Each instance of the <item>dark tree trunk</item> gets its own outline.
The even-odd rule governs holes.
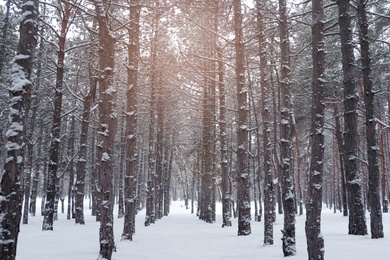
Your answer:
[[[238,232],[239,236],[251,234],[251,228],[250,221],[251,217],[250,210],[251,212],[250,185],[250,180],[248,162],[248,155],[247,151],[248,147],[248,115],[249,105],[247,99],[247,94],[248,90],[245,84],[245,70],[244,66],[245,62],[245,54],[243,34],[242,24],[241,1],[239,0],[233,0],[234,16],[235,46],[236,78],[238,115],[237,130],[237,162],[238,166],[237,181]]]
[[[28,154],[27,159],[27,171],[24,172],[25,176],[24,177],[24,203],[23,218],[22,223],[24,224],[28,224],[28,217],[30,200],[31,182],[31,176],[33,173],[33,152],[34,148],[33,135],[35,127],[35,123],[37,110],[37,105],[36,103],[32,110],[31,119],[30,123],[28,127],[29,129],[28,133],[26,137],[27,141],[27,150]]]
[[[78,155],[76,166],[75,196],[75,223],[83,225],[85,224],[84,215],[84,210],[85,184],[86,171],[87,157],[87,150],[88,132],[90,117],[90,111],[96,91],[97,82],[92,77],[92,75],[89,75],[90,81],[90,89],[88,94],[84,99],[82,119],[81,126],[80,141],[80,145]]]
[[[126,138],[125,133],[126,125],[125,127],[126,114],[124,108],[123,109],[122,124],[120,130],[121,128],[120,139],[120,149],[119,160],[118,181],[118,218],[123,218],[125,214],[124,209],[124,179],[123,181],[124,173],[124,167],[126,151]]]
[[[264,219],[264,245],[273,245],[273,238],[274,206],[274,188],[273,183],[272,160],[272,145],[271,141],[270,116],[270,108],[267,103],[270,96],[268,76],[267,73],[267,51],[264,20],[264,14],[262,11],[259,1],[256,2],[257,16],[257,24],[259,35],[259,46],[260,68],[260,77],[262,112],[263,134],[263,152],[264,160],[263,158],[264,176],[264,210],[265,214]]]
[[[338,147],[338,151],[340,167],[340,177],[342,184],[342,200],[343,216],[348,216],[348,204],[346,182],[344,166],[344,154],[343,137],[341,129],[340,117],[338,105],[336,102],[334,105],[335,128],[336,133],[335,133],[337,141]]]
[[[366,112],[366,131],[367,153],[369,181],[368,182],[369,188],[368,192],[370,215],[371,238],[383,238],[384,236],[383,230],[382,215],[380,200],[380,175],[378,157],[378,153],[379,149],[378,144],[376,128],[376,122],[374,98],[373,84],[371,74],[371,62],[369,41],[367,16],[366,9],[366,1],[362,0],[357,0],[358,13],[359,35],[363,71],[362,71],[364,90],[364,97]]]
[[[99,68],[101,73],[99,76],[99,92],[101,100],[99,108],[99,125],[98,129],[99,145],[97,151],[97,158],[100,162],[99,173],[100,196],[101,200],[99,207],[101,217],[100,221],[99,238],[100,247],[99,254],[99,258],[111,260],[112,254],[115,249],[113,226],[113,206],[114,202],[113,181],[113,160],[114,154],[113,147],[116,131],[117,133],[117,123],[115,106],[116,98],[116,90],[113,84],[115,44],[115,40],[110,29],[108,18],[106,15],[108,11],[109,5],[106,1],[94,0],[96,16],[99,26],[98,34],[99,38]]]
[[[173,158],[173,139],[172,142],[170,149],[166,148],[166,151],[170,151],[165,153],[164,168],[164,216],[168,216],[170,208],[170,200],[171,202],[170,193],[171,177],[171,173]],[[195,182],[193,180],[193,182],[195,186]],[[194,191],[194,186],[193,189]]]
[[[156,158],[156,215],[156,219],[161,219],[163,216],[163,164],[164,148],[163,144],[164,140],[164,103],[163,96],[164,90],[162,81],[160,75],[160,82],[158,90],[157,105],[157,127],[156,150],[157,151]]]
[[[220,134],[219,132],[220,143],[221,151],[220,149],[221,157],[221,179],[222,201],[222,214],[223,222],[222,227],[229,227],[232,225],[231,218],[231,210],[230,203],[231,199],[230,195],[229,174],[227,152],[228,149],[227,144],[227,139],[226,116],[226,93],[224,79],[224,68],[222,60],[222,48],[218,48],[218,70],[219,104],[219,116]]]
[[[5,3],[6,8],[6,12],[4,17],[2,31],[0,46],[0,82],[3,82],[3,79],[2,74],[5,61],[5,53],[7,42],[8,33],[9,19],[10,8],[11,4],[11,0],[7,0],[6,5]],[[1,156],[1,152],[0,154],[0,158],[2,158]]]
[[[279,158],[278,153],[278,129],[278,122],[277,124],[278,112],[277,114],[278,108],[276,94],[274,88],[272,88],[273,111],[274,118],[273,123],[273,129],[274,133],[273,134],[274,138],[273,149],[273,153],[274,165],[275,175],[277,178],[277,182],[275,186],[276,191],[275,196],[276,194],[276,199],[275,204],[277,201],[278,213],[279,214],[283,214],[283,207],[281,191],[281,170]],[[271,76],[272,78],[272,73]]]
[[[6,134],[8,142],[6,146],[7,150],[7,160],[4,167],[4,172],[0,184],[0,211],[2,216],[0,220],[1,227],[0,228],[0,254],[2,259],[14,260],[16,256],[18,237],[22,212],[24,157],[23,143],[25,142],[25,124],[27,114],[26,111],[29,105],[32,85],[30,79],[33,57],[36,45],[37,27],[37,18],[39,11],[39,4],[37,0],[31,1],[23,1],[22,13],[25,14],[21,17],[19,30],[20,36],[17,50],[17,54],[12,65],[12,71],[11,84],[9,89],[10,99],[9,129]]]
[[[325,113],[324,82],[325,62],[324,39],[324,13],[322,0],[312,0],[312,25],[311,29],[312,39],[312,62],[313,66],[312,81],[312,97],[311,120],[311,158],[308,188],[308,199],[306,207],[306,221],[305,226],[308,255],[309,260],[324,260],[324,242],[321,231],[322,194],[324,163],[324,119]]]
[[[132,240],[132,236],[135,231],[135,217],[137,210],[137,175],[138,171],[137,148],[136,143],[137,139],[136,135],[137,125],[137,101],[138,79],[139,47],[139,36],[140,4],[138,0],[132,0],[130,7],[130,23],[128,32],[130,41],[128,47],[129,66],[128,67],[128,80],[126,120],[126,169],[124,181],[124,192],[125,206],[124,225],[122,235],[122,239],[128,240]]]
[[[47,181],[46,200],[43,224],[42,225],[42,230],[53,230],[53,224],[55,211],[56,197],[57,175],[58,167],[60,162],[59,161],[60,133],[62,116],[61,118],[63,89],[64,71],[65,45],[67,31],[71,8],[70,4],[64,4],[64,16],[61,25],[61,31],[59,35],[59,47],[57,61],[56,79],[55,90],[54,103],[53,105],[54,109],[52,121],[51,138],[51,143],[49,152],[49,156]]]
[[[41,171],[41,165],[42,145],[42,138],[44,134],[43,129],[45,128],[41,127],[40,130],[39,135],[37,139],[37,153],[34,168],[35,168],[34,173],[34,175],[32,181],[31,189],[30,206],[29,205],[31,217],[36,215],[36,204],[38,193],[38,184],[39,178]]]
[[[70,220],[70,219],[75,217],[74,214],[74,190],[75,192],[74,185],[74,169],[73,165],[74,163],[73,159],[74,153],[74,149],[75,129],[75,117],[73,114],[71,120],[71,124],[70,135],[68,141],[68,157],[70,161],[68,165],[69,173],[69,177],[68,196],[67,215],[67,219]]]
[[[349,216],[349,234],[358,235],[363,235],[367,234],[367,230],[365,216],[363,201],[362,190],[361,175],[359,171],[358,152],[358,118],[357,109],[358,99],[356,79],[353,42],[352,27],[350,4],[350,0],[340,0],[337,2],[339,11],[339,22],[341,42],[342,63],[343,73],[344,99],[344,158],[346,181],[348,194]]]
[[[280,22],[279,26],[280,38],[281,60],[281,76],[280,80],[281,84],[280,123],[280,147],[282,187],[282,196],[284,215],[284,225],[282,242],[283,240],[283,250],[284,256],[290,256],[295,255],[296,251],[295,230],[295,208],[294,185],[291,167],[291,129],[290,114],[291,110],[290,77],[290,68],[289,47],[288,30],[287,17],[286,0],[279,0],[279,10]]]

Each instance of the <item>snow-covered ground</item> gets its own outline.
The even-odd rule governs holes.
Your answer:
[[[237,235],[237,220],[233,220],[233,227],[227,228],[221,228],[221,214],[217,214],[217,222],[213,224],[208,224],[197,219],[195,215],[190,214],[190,210],[186,210],[182,202],[172,202],[170,215],[158,221],[150,227],[144,227],[144,210],[137,215],[137,226],[133,241],[120,241],[123,225],[123,219],[115,218],[114,228],[117,249],[112,258],[116,260],[137,260],[141,259],[154,260],[164,259],[175,260],[184,260],[199,259],[203,260],[220,259],[261,259],[265,260],[284,259],[281,248],[281,230],[283,226],[282,216],[278,216],[274,228],[274,245],[263,247],[263,222],[252,222],[252,234],[244,237]],[[59,214],[59,220],[54,225],[54,231],[41,231],[42,217],[29,217],[29,225],[21,225],[17,256],[17,260],[41,260],[45,259],[56,260],[92,260],[97,259],[99,246],[98,235],[99,224],[87,209],[86,214],[86,226],[74,225],[74,220],[66,220],[66,214]],[[325,241],[325,260],[386,260],[390,259],[388,248],[390,244],[390,214],[384,214],[385,239],[372,240],[369,236],[355,236],[347,235],[347,228],[348,218],[339,213],[334,214],[332,210],[324,208],[322,218],[322,230]],[[304,229],[305,216],[297,216],[296,228],[297,232],[297,255],[287,259],[296,260],[306,260],[307,256]],[[369,219],[367,215],[367,223],[369,228]]]

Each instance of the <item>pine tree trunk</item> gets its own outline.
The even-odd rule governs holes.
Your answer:
[[[128,70],[128,82],[126,115],[126,169],[124,181],[124,202],[125,207],[124,224],[122,235],[122,239],[128,240],[132,240],[132,236],[135,231],[135,217],[137,210],[137,177],[138,171],[137,148],[136,141],[137,143],[137,101],[138,79],[139,47],[139,32],[140,4],[138,0],[132,0],[129,11],[130,15],[130,26],[128,31],[130,42],[129,41],[128,50],[129,63]]]
[[[90,117],[90,111],[92,104],[94,96],[95,97],[97,82],[92,77],[92,75],[89,75],[90,81],[90,88],[89,92],[85,98],[84,97],[83,109],[80,138],[80,144],[76,167],[75,195],[75,223],[83,225],[85,224],[84,215],[84,210],[85,184],[86,173],[87,155],[87,151],[88,133]]]
[[[28,224],[28,219],[29,207],[30,201],[29,201],[31,193],[31,176],[33,173],[33,155],[34,145],[33,140],[32,140],[35,127],[36,114],[37,110],[37,105],[35,105],[32,110],[31,119],[29,126],[29,131],[26,138],[27,138],[27,151],[28,155],[27,160],[27,171],[24,172],[25,176],[24,177],[24,206],[22,223],[24,224]]]
[[[70,12],[71,6],[68,4],[64,4],[64,16],[61,25],[61,32],[59,35],[59,47],[57,61],[56,80],[54,101],[53,105],[54,109],[52,121],[51,138],[51,143],[49,153],[48,173],[45,210],[44,211],[44,218],[42,226],[42,230],[53,230],[53,222],[55,218],[56,192],[57,181],[57,173],[60,161],[59,160],[60,135],[62,116],[61,118],[64,74],[65,43],[68,24],[68,20],[70,16]]]
[[[306,207],[306,221],[305,226],[308,255],[308,260],[324,260],[324,241],[321,232],[322,191],[323,184],[324,160],[324,127],[325,105],[325,99],[324,94],[325,82],[324,78],[325,66],[324,35],[324,21],[323,0],[312,0],[312,25],[311,29],[312,35],[312,61],[313,65],[312,82],[312,97],[311,120],[311,158],[308,189],[308,199]]]
[[[75,218],[74,202],[75,192],[75,187],[74,178],[75,180],[74,171],[74,159],[73,161],[74,153],[75,129],[75,117],[73,114],[71,120],[71,124],[70,135],[68,141],[68,157],[70,161],[68,165],[69,173],[69,177],[68,196],[67,217],[68,220],[72,219],[70,218]]]
[[[383,238],[384,236],[383,230],[382,215],[380,200],[380,175],[378,157],[378,153],[379,149],[378,144],[376,128],[376,120],[374,98],[373,84],[371,74],[371,61],[369,44],[368,27],[366,8],[366,1],[362,0],[357,1],[358,12],[359,34],[361,54],[362,64],[363,71],[362,71],[364,91],[364,97],[366,112],[366,131],[367,153],[368,169],[369,179],[368,183],[369,187],[368,196],[369,200],[370,216],[371,238]]]
[[[116,131],[117,133],[117,123],[115,106],[116,98],[116,90],[113,84],[115,43],[106,14],[108,5],[105,1],[95,0],[94,2],[97,20],[99,25],[98,35],[99,37],[99,69],[101,73],[99,76],[99,92],[101,100],[99,108],[99,124],[98,131],[99,145],[97,151],[97,158],[100,164],[99,171],[99,179],[101,204],[99,205],[101,218],[100,220],[99,239],[100,247],[99,254],[99,258],[111,260],[112,254],[115,248],[113,228],[113,206],[114,202],[113,181],[113,153],[114,155],[113,147]]]
[[[274,191],[272,165],[272,145],[271,141],[270,116],[270,108],[267,102],[270,97],[270,93],[268,84],[269,82],[267,72],[267,51],[264,20],[264,16],[259,1],[256,2],[257,16],[257,24],[259,35],[259,46],[260,68],[260,77],[261,95],[263,132],[263,149],[264,185],[264,245],[273,245],[273,238],[274,206]]]
[[[241,2],[240,0],[234,0],[233,3],[234,13],[235,49],[236,75],[238,116],[237,129],[237,162],[238,166],[237,181],[238,232],[238,236],[249,235],[251,232],[251,228],[250,221],[251,217],[250,210],[251,212],[250,185],[250,179],[248,163],[248,151],[247,153],[248,145],[248,114],[249,106],[247,96],[248,89],[245,85],[245,55],[243,34],[242,23]]]
[[[224,68],[222,60],[222,48],[218,48],[218,67],[219,107],[219,119],[220,131],[219,135],[220,143],[221,151],[220,149],[221,157],[221,179],[222,201],[222,218],[223,222],[222,227],[229,227],[232,225],[231,218],[231,210],[230,203],[231,199],[230,195],[229,174],[227,152],[228,149],[227,144],[226,114],[226,93],[224,79]]]
[[[280,123],[280,147],[282,186],[282,196],[284,215],[284,225],[282,242],[284,256],[290,256],[295,255],[296,251],[295,230],[295,207],[294,184],[291,168],[292,164],[291,155],[291,133],[290,119],[291,105],[290,82],[290,68],[289,47],[288,30],[287,17],[286,0],[279,0],[279,10],[280,22],[279,26],[280,38],[281,60],[281,67],[280,80],[281,84]]]
[[[17,54],[12,65],[12,71],[11,84],[9,88],[10,100],[9,128],[6,134],[7,142],[6,146],[8,154],[0,184],[0,210],[1,214],[0,223],[0,254],[2,259],[14,260],[16,256],[18,236],[20,228],[20,223],[22,211],[23,187],[23,165],[24,155],[23,146],[25,135],[26,109],[29,105],[31,94],[32,85],[30,79],[32,68],[33,55],[37,44],[36,38],[37,34],[37,17],[39,13],[39,2],[34,0],[32,1],[23,1],[22,9],[22,13],[19,30],[20,36],[17,50]]]
[[[363,235],[367,234],[367,230],[365,216],[363,201],[362,190],[361,175],[359,171],[358,152],[358,118],[357,109],[358,99],[354,56],[352,42],[353,42],[350,4],[350,0],[340,0],[337,2],[339,11],[339,22],[341,42],[344,94],[344,159],[346,180],[346,184],[348,193],[349,217],[349,234],[358,235]]]

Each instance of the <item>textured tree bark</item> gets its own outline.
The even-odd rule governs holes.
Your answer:
[[[296,251],[295,230],[295,208],[294,185],[293,176],[291,170],[292,163],[291,156],[291,124],[290,119],[291,107],[290,80],[291,74],[290,66],[289,49],[288,28],[287,19],[286,0],[279,0],[279,16],[280,22],[279,26],[280,38],[281,62],[281,67],[280,80],[281,84],[280,123],[280,148],[282,184],[282,198],[284,214],[284,225],[282,242],[284,256],[290,256],[295,255]]]
[[[270,98],[269,83],[267,72],[267,51],[264,20],[264,16],[259,1],[256,2],[257,18],[257,26],[259,34],[259,46],[260,68],[260,80],[262,111],[263,135],[263,149],[264,185],[264,245],[273,245],[273,239],[274,205],[274,187],[273,182],[272,159],[272,148],[270,123],[270,108],[267,102]]]
[[[312,81],[312,97],[311,120],[311,157],[308,190],[308,199],[306,207],[306,219],[305,226],[308,255],[308,260],[324,260],[324,241],[321,232],[321,222],[322,200],[324,161],[324,127],[325,105],[325,99],[324,94],[325,82],[324,78],[325,66],[324,33],[324,21],[323,0],[312,0],[312,25],[311,29],[312,39],[312,62],[313,66]]]
[[[30,80],[34,52],[37,44],[36,38],[37,34],[37,17],[39,13],[39,4],[37,0],[31,1],[23,1],[19,31],[20,35],[17,51],[11,70],[12,75],[9,89],[10,99],[9,129],[6,133],[7,142],[6,146],[8,154],[0,184],[0,210],[1,214],[0,219],[0,255],[2,259],[14,260],[16,256],[17,244],[22,210],[23,188],[24,157],[26,109],[29,105],[31,94],[32,84]]]
[[[61,24],[61,31],[59,35],[59,47],[57,61],[56,78],[54,102],[53,106],[54,108],[51,133],[51,143],[49,153],[49,157],[47,181],[46,200],[44,212],[44,217],[42,226],[42,230],[53,230],[53,223],[55,216],[56,196],[57,174],[59,163],[60,134],[62,117],[61,118],[62,106],[64,72],[65,44],[69,20],[71,12],[71,5],[66,3],[63,7],[64,15]]]
[[[99,123],[98,132],[99,143],[97,151],[97,158],[100,164],[99,175],[100,192],[101,204],[99,205],[101,218],[100,220],[99,239],[100,247],[99,254],[99,258],[110,260],[115,247],[113,229],[113,206],[114,202],[113,181],[113,148],[114,140],[117,129],[117,122],[115,106],[116,100],[116,90],[113,85],[115,41],[110,30],[109,21],[107,16],[110,3],[103,0],[94,0],[97,21],[99,25],[98,35],[99,37],[99,67],[100,73],[98,82],[99,84],[99,91],[101,102],[99,108]]]
[[[362,65],[363,71],[362,71],[364,91],[364,97],[366,113],[366,139],[367,149],[368,171],[369,176],[368,185],[368,192],[370,215],[371,238],[383,238],[384,236],[383,230],[382,215],[380,199],[380,174],[378,156],[379,149],[376,128],[376,120],[374,98],[373,84],[371,74],[371,62],[369,41],[367,16],[366,9],[366,1],[362,0],[358,0],[357,3],[358,13],[359,35],[361,53]]]
[[[25,171],[24,182],[24,206],[22,223],[24,224],[28,224],[28,218],[31,190],[31,176],[33,173],[33,158],[34,144],[33,140],[32,140],[35,127],[34,123],[36,119],[37,106],[35,105],[32,110],[29,127],[28,126],[29,130],[26,135],[27,145],[27,154],[28,152],[27,161],[27,171]]]
[[[251,231],[251,227],[250,222],[251,216],[250,212],[251,208],[250,201],[251,203],[250,194],[250,179],[248,163],[248,115],[249,106],[247,98],[248,89],[245,85],[245,52],[242,25],[241,0],[233,0],[234,16],[235,45],[236,79],[237,103],[238,108],[237,137],[237,162],[238,166],[237,179],[237,196],[238,218],[238,236],[250,235]]]
[[[361,173],[359,172],[358,151],[358,120],[357,107],[358,101],[357,86],[355,68],[355,63],[352,42],[353,43],[350,4],[350,0],[340,0],[337,2],[339,11],[339,21],[341,45],[343,76],[344,96],[344,159],[346,180],[346,184],[348,193],[349,223],[349,234],[358,235],[366,235],[367,231],[363,201]]]
[[[130,41],[128,47],[128,58],[129,62],[128,71],[128,87],[126,95],[127,99],[126,116],[126,170],[124,180],[124,198],[125,206],[124,225],[122,235],[122,239],[128,240],[132,240],[132,236],[135,231],[135,217],[137,210],[137,175],[138,171],[137,150],[137,137],[136,133],[137,127],[137,101],[138,79],[139,49],[139,36],[140,4],[138,0],[132,0],[131,3],[129,12],[130,16],[130,23],[128,31]]]
[[[346,182],[344,164],[344,156],[343,137],[341,129],[340,117],[339,110],[339,105],[335,102],[333,109],[335,121],[335,127],[338,150],[339,161],[340,165],[340,177],[342,184],[342,200],[343,216],[348,216],[348,208],[347,193]]]
[[[219,121],[220,129],[219,135],[220,143],[221,151],[220,149],[221,157],[221,179],[222,201],[222,218],[223,222],[222,227],[229,227],[232,225],[231,220],[231,212],[230,201],[231,201],[229,185],[229,174],[227,152],[227,140],[226,117],[226,95],[224,79],[224,68],[222,60],[222,49],[218,48],[217,52],[218,56],[218,76],[219,98]]]
[[[92,77],[92,75],[89,75],[90,81],[90,88],[89,92],[85,98],[84,97],[83,109],[80,138],[80,143],[79,152],[76,165],[77,166],[76,171],[75,194],[75,223],[83,225],[85,224],[84,215],[84,210],[85,184],[86,171],[87,157],[87,151],[88,133],[89,125],[90,111],[96,91],[97,82]]]
[[[69,173],[69,177],[68,196],[67,215],[67,219],[70,220],[71,218],[75,218],[75,211],[74,207],[75,203],[75,186],[74,182],[75,178],[74,171],[74,158],[73,160],[74,153],[75,131],[75,117],[73,114],[71,120],[71,124],[70,135],[68,141],[68,157],[70,161],[68,165]]]

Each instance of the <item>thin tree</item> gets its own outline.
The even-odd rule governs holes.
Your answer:
[[[32,65],[35,48],[37,44],[37,32],[38,28],[37,17],[39,13],[39,2],[36,0],[25,0],[22,5],[22,12],[19,30],[20,35],[16,55],[12,63],[11,73],[11,84],[9,88],[10,100],[9,128],[5,135],[8,140],[6,145],[7,151],[7,159],[4,168],[4,172],[0,184],[0,210],[1,214],[0,221],[0,255],[2,259],[14,260],[16,257],[17,246],[22,210],[23,186],[24,158],[24,153],[26,110],[28,110],[31,97],[32,84],[30,80],[32,69]]]
[[[222,227],[228,227],[232,225],[231,220],[231,201],[229,185],[229,174],[227,152],[228,148],[227,145],[226,110],[226,93],[224,79],[224,68],[222,58],[222,49],[220,46],[217,51],[218,57],[218,76],[219,98],[219,121],[220,131],[219,138],[220,136],[221,169],[221,179],[222,201],[222,214],[223,222]]]
[[[322,194],[324,163],[324,127],[325,105],[324,92],[325,82],[324,78],[325,66],[324,35],[324,12],[322,0],[312,0],[312,24],[311,28],[312,40],[312,62],[313,66],[312,79],[312,97],[311,120],[311,155],[308,190],[308,199],[306,207],[306,221],[305,226],[308,255],[309,260],[324,260],[324,242],[321,231]]]
[[[366,8],[367,0],[358,0],[357,3],[358,13],[359,35],[362,64],[362,72],[364,91],[364,97],[366,112],[366,138],[367,150],[368,170],[369,178],[368,191],[370,214],[371,238],[380,238],[384,237],[383,229],[381,205],[380,200],[380,175],[378,159],[378,154],[379,150],[377,136],[374,97],[373,84],[371,74],[371,60],[369,40],[367,14]]]
[[[251,231],[251,227],[250,222],[251,216],[250,212],[251,208],[250,191],[250,180],[248,160],[248,114],[249,106],[247,97],[248,89],[245,85],[245,49],[244,44],[242,23],[241,0],[233,0],[234,15],[235,47],[235,57],[236,67],[235,71],[236,77],[237,105],[238,109],[237,136],[237,162],[238,166],[237,181],[237,196],[238,218],[238,236],[250,235]]]
[[[341,46],[343,78],[344,96],[344,158],[346,181],[348,196],[349,222],[348,233],[355,235],[363,235],[367,234],[367,230],[365,216],[362,191],[362,186],[361,173],[359,172],[358,149],[358,117],[357,108],[358,100],[356,75],[355,68],[356,66],[354,57],[353,36],[350,5],[350,0],[337,0],[339,15],[339,22]]]

